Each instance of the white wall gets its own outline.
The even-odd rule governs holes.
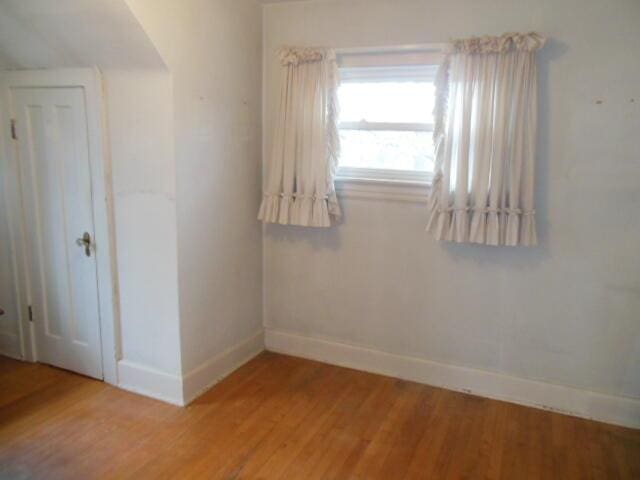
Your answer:
[[[270,225],[265,231],[265,318],[267,346],[299,341],[308,346],[300,337],[277,336],[283,332],[365,347],[374,350],[573,387],[619,397],[640,398],[640,214],[640,163],[637,137],[640,130],[640,58],[634,46],[640,44],[640,3],[635,0],[562,0],[462,0],[446,2],[431,0],[326,0],[265,6],[265,152],[269,152],[279,81],[275,50],[283,44],[346,47],[445,42],[451,38],[536,29],[551,39],[539,56],[540,89],[537,205],[540,246],[530,249],[456,245],[435,242],[424,230],[427,215],[424,205],[343,197],[344,224],[324,231]],[[638,401],[632,404],[635,424],[640,423]],[[581,405],[566,409],[585,414]]]
[[[171,0],[129,0],[129,4],[165,60],[173,76],[177,180],[178,255],[182,357],[182,371],[187,376],[214,363],[220,354],[261,335],[261,228],[256,219],[260,196],[261,120],[261,7],[256,0],[193,0],[176,2]],[[261,340],[255,340],[253,346],[261,345]]]
[[[154,369],[174,376],[181,374],[177,273],[177,244],[175,165],[173,128],[172,81],[168,71],[160,69],[106,69],[103,73],[112,169],[117,265],[119,283],[121,356],[124,361],[135,366]]]
[[[164,64],[143,30],[133,16],[125,0],[94,1],[86,0],[0,0],[0,68],[25,69],[78,67],[98,65],[103,68],[164,68]]]

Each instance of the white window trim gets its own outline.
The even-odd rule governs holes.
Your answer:
[[[441,60],[444,50],[443,45],[420,45],[383,48],[338,49],[338,57],[340,65],[341,82],[351,82],[363,80],[396,81],[411,81],[417,78],[433,81],[437,72],[437,64]],[[343,166],[338,168],[336,179],[336,190],[339,196],[347,198],[360,198],[422,203],[426,203],[430,191],[433,178],[433,172],[347,167]],[[433,124],[413,123],[371,122],[362,121],[358,122],[341,122],[339,129],[366,130],[433,131]],[[393,60],[406,58],[407,52],[418,53],[412,57],[420,62],[427,58],[430,63],[426,65],[411,63],[400,65]]]
[[[371,122],[364,120],[351,122],[340,122],[339,127],[340,130],[352,130],[375,131],[409,131],[432,132],[435,126],[431,123],[417,123],[395,122]]]
[[[353,67],[339,67],[340,75],[340,81],[343,83],[358,82],[364,80],[371,82],[413,82],[417,80],[426,81],[434,81],[436,77],[438,66],[434,64],[428,65],[413,65],[385,66],[381,67],[373,66],[369,67],[365,66]]]
[[[383,182],[395,184],[408,184],[413,185],[430,184],[433,177],[433,172],[410,170],[382,169],[372,168],[348,167],[344,166],[338,168],[338,179],[345,181],[352,181],[357,180],[378,183]]]

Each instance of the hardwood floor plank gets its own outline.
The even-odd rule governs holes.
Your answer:
[[[351,370],[345,370],[348,380],[344,393],[328,412],[320,428],[311,436],[307,438],[305,443],[297,455],[291,459],[282,474],[282,478],[307,478],[327,468],[330,457],[334,454],[335,443],[342,441],[344,422],[350,422],[358,410],[360,406],[376,388],[377,380],[370,376],[361,377],[358,372]],[[370,388],[364,388],[364,383],[368,384]]]
[[[261,443],[247,462],[234,470],[237,478],[276,478],[299,453],[306,443],[326,425],[328,419],[339,403],[348,393],[348,379],[341,375],[337,375],[333,369],[326,369],[326,381],[318,381],[314,389],[309,390],[287,416],[283,423],[275,427],[268,438],[261,439]]]
[[[58,478],[107,479],[318,479],[449,479],[460,478],[507,479],[640,479],[640,431],[614,426],[291,357],[265,352],[236,371],[184,409],[126,392],[97,381],[43,365],[24,363],[0,357],[0,479]]]
[[[386,417],[386,413],[392,406],[394,402],[395,383],[394,379],[376,379],[372,377],[371,382],[376,382],[378,386],[372,385],[372,393],[363,403],[349,422],[341,427],[345,431],[343,436],[344,440],[343,448],[337,450],[332,462],[328,463],[324,473],[324,478],[333,479],[351,478],[355,468],[369,446],[374,436],[379,429]]]

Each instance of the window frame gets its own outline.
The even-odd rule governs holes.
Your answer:
[[[395,47],[380,49],[355,49],[338,51],[338,65],[341,84],[347,82],[405,82],[420,80],[434,82],[438,69],[443,57],[443,49],[441,45],[424,45],[420,46]],[[336,187],[339,193],[348,196],[368,197],[375,198],[379,197],[412,201],[426,201],[433,178],[433,171],[403,170],[339,166],[336,175]],[[338,129],[373,131],[379,130],[432,132],[435,126],[431,123],[381,122],[369,122],[364,120],[356,122],[339,122]]]

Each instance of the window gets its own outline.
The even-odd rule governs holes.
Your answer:
[[[435,99],[435,89],[434,82],[438,64],[434,56],[405,55],[379,53],[375,55],[360,55],[357,62],[348,57],[339,58],[341,83],[338,93],[340,105],[339,127],[341,142],[341,153],[338,175],[339,179],[356,179],[383,180],[399,182],[425,183],[430,180],[434,165],[433,124],[433,111]]]

